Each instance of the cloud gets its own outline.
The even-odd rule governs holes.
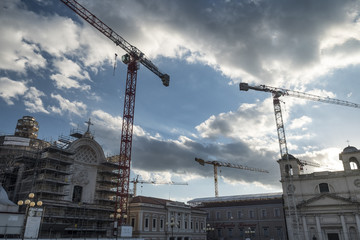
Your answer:
[[[43,105],[43,100],[42,102],[41,97],[46,96],[42,91],[40,91],[34,87],[30,87],[29,89],[24,96],[24,103],[26,107],[26,110],[30,112],[31,113],[42,112],[48,114],[50,113],[45,109]]]
[[[50,110],[55,113],[62,115],[66,114],[64,113],[74,114],[78,116],[83,117],[87,112],[87,107],[83,102],[75,101],[71,102],[71,101],[62,97],[61,95],[57,94],[51,94],[51,97],[59,102],[59,107],[54,106],[50,106]]]
[[[293,119],[288,128],[291,129],[297,129],[302,127],[307,124],[312,122],[312,119],[306,116],[302,116],[302,117],[295,119]]]
[[[360,51],[356,51],[360,36],[358,29],[357,13],[359,6],[358,2],[348,1],[311,1],[299,3],[298,1],[249,1],[245,2],[229,1],[214,2],[204,1],[151,1],[123,2],[120,7],[117,1],[100,2],[96,1],[87,2],[88,8],[121,35],[151,57],[162,56],[185,59],[191,62],[200,62],[220,71],[235,82],[243,81],[261,83],[273,83],[278,86],[285,85],[302,85],[313,81],[315,77],[321,76],[335,69],[342,68],[359,62]],[[339,66],[339,59],[344,60]]]
[[[50,76],[50,79],[54,81],[55,82],[55,86],[59,89],[69,89],[73,88],[82,90],[87,91],[88,91],[92,88],[90,86],[85,84],[81,84],[77,81],[69,77],[59,74],[55,74]]]
[[[28,89],[25,82],[15,81],[10,79],[6,77],[1,77],[0,80],[0,97],[9,105],[14,105],[14,99],[18,99],[18,97],[24,95],[24,94]]]

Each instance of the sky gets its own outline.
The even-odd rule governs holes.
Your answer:
[[[280,192],[279,147],[271,94],[257,91],[239,91],[239,82],[283,88],[359,103],[360,97],[356,92],[360,87],[360,5],[359,1],[317,0],[196,0],[140,0],[78,1],[130,43],[139,49],[164,73],[170,75],[170,87],[164,87],[158,77],[142,65],[138,71],[132,148],[131,177],[148,181],[188,183],[188,185],[142,184],[137,185],[137,194],[186,202],[191,199],[214,196],[213,165],[202,166],[194,161],[195,157],[238,164],[267,170],[269,174],[231,168],[219,168],[219,196]],[[72,129],[87,129],[86,121],[90,118],[93,125],[89,128],[107,156],[119,154],[125,85],[127,68],[119,59],[126,52],[81,19],[60,0],[1,0],[0,5],[0,80],[1,134],[14,134],[17,120],[28,115],[35,117],[39,124],[39,138],[53,142],[61,135],[68,135]],[[282,114],[289,153],[301,159],[319,163],[321,168],[305,167],[304,172],[343,170],[338,154],[348,145],[360,147],[358,120],[360,116],[360,109],[298,99],[293,97],[282,97]],[[115,53],[119,56],[115,61]]]

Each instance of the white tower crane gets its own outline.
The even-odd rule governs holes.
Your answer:
[[[131,180],[130,182],[134,184],[133,187],[133,196],[134,198],[137,194],[137,185],[138,183],[143,184],[159,184],[176,185],[188,185],[188,183],[186,182],[173,182],[175,181],[163,182],[152,181],[140,180],[138,179],[139,175],[137,175],[136,179]]]
[[[200,165],[204,166],[205,164],[209,164],[213,165],[214,169],[214,174],[215,192],[215,197],[218,197],[218,179],[217,168],[220,167],[224,167],[235,168],[245,170],[258,172],[269,173],[267,170],[265,170],[257,168],[249,167],[238,164],[224,162],[214,161],[207,161],[199,158],[195,158],[195,161],[199,163]]]
[[[282,115],[280,102],[279,98],[282,96],[288,96],[310,100],[333,104],[357,108],[360,108],[360,104],[353,103],[346,101],[336,99],[327,97],[318,96],[311,94],[280,88],[272,87],[264,85],[254,86],[249,86],[248,83],[240,83],[239,86],[241,91],[247,91],[250,89],[258,91],[267,92],[272,93],[273,98],[273,102],[278,138],[280,149],[280,158],[285,159],[289,163],[289,157],[287,145],[283,120]],[[289,174],[287,178],[285,178],[286,182],[287,196],[286,200],[288,207],[288,214],[290,221],[289,232],[290,230],[290,239],[301,240],[303,239],[300,235],[300,226],[293,188],[293,183],[292,174]],[[306,165],[306,164],[315,166],[318,165],[309,161],[307,162],[299,160],[299,165]]]

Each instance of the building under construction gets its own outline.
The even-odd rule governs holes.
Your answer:
[[[25,116],[18,121],[14,135],[0,136],[0,180],[11,201],[16,202],[26,199],[30,193],[34,193],[35,199],[42,201],[44,212],[40,228],[39,237],[53,238],[66,237],[105,237],[111,235],[113,220],[108,216],[113,212],[116,193],[118,158],[114,157],[106,158],[101,147],[94,139],[89,130],[84,133],[75,130],[68,136],[61,136],[58,141],[52,143],[37,139],[39,127],[34,117]],[[26,207],[22,206],[19,211],[26,212]]]

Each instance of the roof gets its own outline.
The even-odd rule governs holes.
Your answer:
[[[358,150],[356,147],[352,146],[348,145],[350,146],[348,146],[343,149],[343,153],[347,153],[359,151]]]
[[[216,197],[202,198],[198,198],[188,201],[188,204],[195,205],[206,203],[214,203],[229,202],[250,201],[267,200],[274,199],[278,199],[282,198],[282,192],[278,192],[274,193],[268,193],[256,194],[240,195],[228,196]]]
[[[145,203],[159,205],[166,205],[167,202],[172,202],[174,201],[163,199],[151,197],[141,196],[137,196],[133,198],[132,197],[131,203]]]
[[[1,185],[0,187],[0,205],[5,205],[16,206],[16,204],[12,202],[8,199],[8,196],[5,190]]]

